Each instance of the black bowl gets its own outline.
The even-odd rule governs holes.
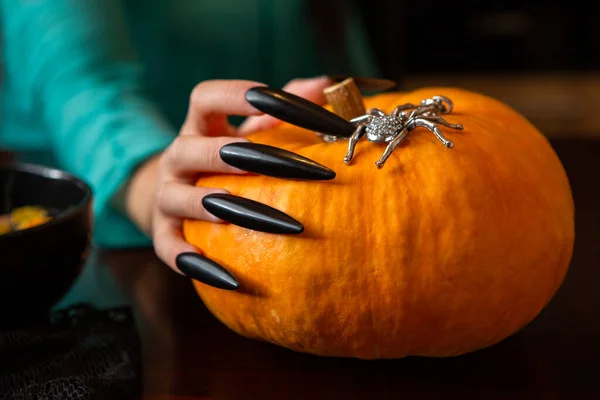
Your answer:
[[[54,219],[41,225],[27,229],[0,235],[0,327],[21,325],[44,318],[52,308],[72,286],[80,273],[91,245],[92,215],[92,190],[84,181],[64,171],[36,165],[14,163],[0,166],[0,213],[5,214],[17,207],[31,205],[44,207],[52,213]]]

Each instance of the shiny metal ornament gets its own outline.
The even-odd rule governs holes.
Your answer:
[[[379,160],[374,164],[381,169],[391,154],[396,148],[408,135],[411,131],[419,127],[425,128],[432,132],[447,148],[453,148],[453,142],[445,138],[439,128],[439,124],[458,130],[463,130],[462,124],[452,124],[443,119],[441,115],[451,113],[453,109],[453,102],[445,96],[435,96],[422,100],[418,106],[409,103],[397,106],[389,115],[374,107],[366,114],[349,121],[357,126],[350,139],[347,152],[344,161],[347,165],[351,162],[358,141],[364,136],[368,141],[376,143],[389,143]],[[407,117],[406,110],[413,110]]]

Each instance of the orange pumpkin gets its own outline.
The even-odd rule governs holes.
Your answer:
[[[574,242],[574,206],[570,186],[562,165],[546,138],[519,113],[493,98],[455,88],[428,88],[407,93],[387,93],[365,98],[365,105],[391,112],[396,105],[418,101],[438,94],[452,98],[455,110],[444,119],[464,126],[463,132],[440,126],[445,137],[454,142],[454,149],[445,148],[426,128],[415,129],[379,170],[375,165],[386,146],[360,140],[350,166],[343,163],[348,140],[328,144],[312,132],[285,123],[273,129],[250,136],[249,140],[294,151],[335,170],[338,176],[332,181],[300,182],[255,175],[236,176],[212,175],[200,178],[197,185],[224,188],[236,195],[263,202],[303,222],[306,231],[300,235],[280,235],[258,232],[232,225],[190,221],[184,223],[184,237],[239,278],[240,290],[231,293],[194,282],[197,292],[211,312],[229,328],[246,337],[267,341],[293,350],[324,356],[354,357],[363,359],[398,358],[413,355],[440,357],[458,355],[488,347],[512,335],[535,318],[560,287],[569,266]]]

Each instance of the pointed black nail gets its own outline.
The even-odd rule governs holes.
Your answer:
[[[263,86],[250,88],[246,93],[246,99],[252,106],[265,113],[291,124],[307,129],[334,136],[350,137],[356,128],[352,123],[320,106],[308,100],[279,89]]]
[[[237,168],[247,171],[269,176],[291,179],[322,180],[329,180],[334,179],[336,175],[334,171],[310,159],[289,151],[279,148],[267,145],[255,143],[232,143],[222,147],[220,151],[221,159],[228,164]]]
[[[384,91],[392,89],[397,87],[397,82],[391,80],[378,78],[360,77],[352,77],[358,88],[362,91]],[[332,81],[338,83],[343,81],[352,76],[338,75],[334,75],[329,77]]]
[[[194,253],[182,253],[177,256],[176,261],[177,268],[186,275],[191,278],[208,285],[218,288],[228,290],[235,290],[239,287],[239,283],[233,275],[220,265],[213,261],[201,255]]]
[[[288,215],[267,205],[248,199],[228,194],[220,194],[216,193],[205,196],[202,201],[204,208],[210,213],[223,220],[242,227],[263,232],[283,234],[298,234],[304,231],[303,225]]]

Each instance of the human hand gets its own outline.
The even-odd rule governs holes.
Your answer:
[[[319,105],[323,105],[326,101],[323,91],[326,87],[332,85],[333,81],[327,77],[318,77],[320,78],[300,79],[295,79],[287,83],[283,88],[284,91],[304,98]],[[260,115],[258,116],[249,116],[239,128],[239,134],[246,135],[254,132],[266,130],[282,122],[280,120],[269,115]]]
[[[300,175],[305,179],[332,179],[336,174],[326,168],[309,160],[298,161],[300,156],[278,149],[252,144],[242,136],[266,129],[280,122],[274,118],[263,114],[246,102],[245,94],[250,88],[264,85],[256,82],[226,80],[203,82],[196,87],[191,95],[188,113],[179,135],[160,156],[148,163],[148,170],[138,172],[143,176],[154,176],[156,184],[151,205],[150,232],[157,255],[173,270],[210,285],[226,289],[236,289],[238,284],[235,278],[222,267],[202,255],[201,251],[185,241],[182,234],[182,219],[193,219],[219,223],[230,222],[253,229],[284,233],[300,233],[303,229],[301,223],[282,213],[264,205],[234,196],[220,188],[196,187],[195,183],[200,173],[221,173],[244,174],[248,172],[263,172],[264,165],[251,165],[249,153],[267,155],[278,160],[278,167]],[[322,91],[329,83],[325,78],[291,81],[284,89],[318,103],[323,103]],[[238,129],[228,124],[228,115],[250,116]],[[238,147],[231,147],[228,155],[229,165],[221,157],[221,147],[235,143],[244,144]],[[232,207],[243,208],[261,217],[253,218],[231,212]],[[130,194],[130,199],[144,198],[139,190],[140,195]],[[243,165],[245,169],[236,168],[229,164]]]

